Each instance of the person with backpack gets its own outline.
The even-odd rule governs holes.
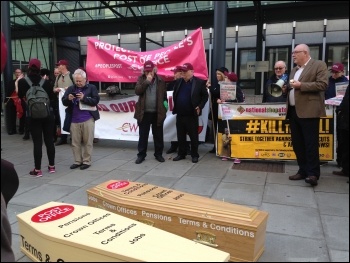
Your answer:
[[[41,177],[42,175],[41,165],[42,159],[42,151],[43,137],[45,144],[49,163],[48,168],[48,173],[55,173],[55,147],[53,141],[53,136],[52,132],[54,123],[54,117],[52,109],[50,106],[50,100],[53,100],[55,95],[51,86],[48,80],[44,80],[40,75],[41,61],[35,58],[34,58],[29,61],[28,72],[28,76],[19,80],[18,83],[18,96],[26,101],[26,111],[29,121],[30,130],[34,146],[34,161],[35,167],[29,174],[36,177]]]
[[[56,78],[54,86],[54,92],[55,92],[57,96],[61,90],[62,89],[67,90],[68,87],[74,84],[73,76],[68,69],[69,65],[68,61],[63,59],[64,60],[59,60],[56,64],[60,73]],[[67,144],[67,140],[68,136],[67,134],[61,134],[60,138],[56,144],[54,145],[58,146],[63,144]],[[63,126],[64,120],[65,119],[61,120],[60,121],[61,127]]]

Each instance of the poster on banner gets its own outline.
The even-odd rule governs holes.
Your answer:
[[[219,111],[217,131],[217,155],[223,157],[225,153],[223,152],[223,139],[225,134],[225,130],[228,122],[231,140],[231,158],[250,159],[294,160],[296,159],[292,144],[290,131],[289,122],[285,117],[286,111],[285,103],[263,104],[239,104],[232,103],[230,104],[225,104],[225,108],[219,107]],[[326,106],[326,117],[320,119],[319,132],[319,152],[321,161],[330,161],[334,159],[334,125],[333,106]],[[232,113],[231,117],[228,121],[228,112]]]
[[[221,107],[222,119],[223,120],[227,120],[232,119],[233,113],[234,115],[232,107],[229,106],[231,105],[225,104],[219,104],[219,107]]]
[[[134,117],[135,105],[138,100],[138,96],[134,95],[130,95],[129,97],[118,98],[116,97],[112,98],[106,97],[101,98],[97,107],[100,114],[100,119],[95,122],[95,138],[106,139],[129,141],[138,141],[139,137],[139,133],[137,121]],[[177,141],[177,136],[175,127],[176,125],[176,115],[172,115],[173,107],[173,99],[172,97],[173,91],[168,91],[167,94],[169,104],[169,108],[163,125],[164,137],[164,142]],[[199,135],[199,141],[205,141],[205,135],[207,131],[209,108],[209,104],[208,101],[202,111],[202,115],[198,117],[199,123],[198,133]],[[62,96],[65,94],[63,89],[59,94],[59,109],[61,120],[64,120],[65,112],[65,107],[62,103]],[[152,131],[150,130],[149,141],[153,141]],[[61,134],[70,134],[62,130],[61,130]]]
[[[236,101],[236,83],[234,82],[220,82],[220,100],[223,102],[233,102],[235,99]]]
[[[146,61],[151,60],[158,68],[157,74],[162,77],[165,81],[173,81],[173,72],[171,71],[175,66],[187,63],[192,63],[195,67],[194,75],[199,78],[208,80],[208,73],[202,28],[198,28],[181,41],[175,44],[159,49],[151,51],[139,52],[125,49],[112,44],[101,41],[95,38],[89,37],[87,44],[87,56],[86,69],[90,81],[115,82],[136,82]]]
[[[336,93],[336,97],[342,96],[343,97],[345,95],[346,89],[349,84],[349,82],[347,81],[345,82],[343,82],[335,83]]]

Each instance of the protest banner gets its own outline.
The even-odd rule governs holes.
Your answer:
[[[231,158],[252,159],[296,160],[296,156],[293,150],[290,132],[289,121],[285,119],[286,107],[284,103],[265,104],[252,104],[232,103],[230,104],[219,104],[219,119],[217,129],[217,155],[222,157],[223,148],[222,137],[226,128],[229,126],[230,136],[232,138],[231,145]],[[319,146],[320,160],[325,161],[330,161],[334,159],[334,119],[333,106],[326,105],[326,117],[320,119],[319,138]]]
[[[178,43],[159,49],[151,51],[139,52],[125,49],[109,43],[107,43],[91,37],[88,38],[87,49],[87,59],[86,68],[88,77],[90,81],[112,82],[136,82],[138,77],[141,75],[141,70],[145,61],[151,60],[158,68],[157,74],[162,77],[165,81],[173,81],[173,72],[171,71],[175,66],[190,62],[194,67],[194,75],[202,79],[208,79],[208,73],[205,50],[203,37],[202,28],[198,28]]]
[[[138,141],[139,135],[137,120],[134,119],[135,105],[139,97],[135,95],[130,95],[128,96],[123,96],[120,98],[113,98],[105,97],[101,98],[97,108],[100,114],[100,119],[95,124],[95,138],[131,141]],[[177,141],[176,126],[176,115],[172,115],[173,107],[174,107],[172,95],[174,91],[168,91],[167,93],[169,105],[169,109],[164,123],[164,141]],[[208,101],[202,111],[202,115],[198,117],[199,119],[199,127],[198,131],[199,135],[199,141],[205,141],[205,137],[207,130],[209,107]],[[59,97],[59,108],[61,121],[65,119],[65,107],[62,103],[62,96],[64,95],[64,91],[62,88]],[[152,131],[150,131],[149,141],[153,141]],[[62,130],[61,130],[61,134],[69,134]]]

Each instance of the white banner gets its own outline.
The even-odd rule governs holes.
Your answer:
[[[138,99],[137,95],[126,98],[116,98],[111,99],[107,96],[106,100],[101,100],[97,106],[100,114],[100,119],[96,121],[95,130],[95,138],[119,140],[132,141],[138,141],[139,135],[137,120],[134,119],[135,105]],[[169,109],[164,124],[164,142],[177,141],[176,128],[176,115],[172,115],[173,105],[172,97],[173,91],[168,91],[167,93],[169,104]],[[199,118],[199,141],[205,141],[205,136],[207,129],[209,106],[208,101],[203,109],[202,114]],[[65,114],[65,107],[62,103],[62,98],[64,94],[64,89],[61,89],[59,96],[59,106],[61,121],[62,125]],[[150,131],[149,141],[153,141],[152,131]],[[62,130],[62,134],[69,134]]]

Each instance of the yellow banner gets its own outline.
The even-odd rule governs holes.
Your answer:
[[[217,129],[217,155],[223,157],[249,159],[295,160],[296,156],[293,150],[290,132],[289,121],[285,119],[286,109],[285,104],[276,103],[272,104],[244,104],[234,103],[232,104],[223,104],[219,105],[219,119]],[[326,117],[320,119],[319,136],[319,148],[320,160],[325,161],[330,161],[334,159],[334,137],[333,106],[326,105]]]

